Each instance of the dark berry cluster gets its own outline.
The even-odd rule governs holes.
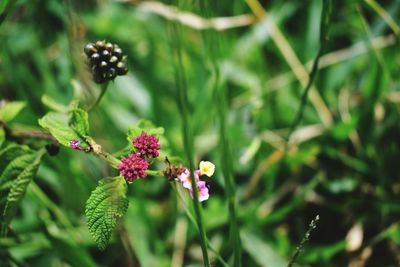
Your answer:
[[[149,158],[155,158],[159,156],[159,154],[158,150],[160,149],[160,145],[157,138],[155,136],[149,135],[146,133],[142,133],[141,135],[135,138],[132,142],[137,150],[137,153],[141,155],[142,157],[146,156]]]
[[[128,71],[126,59],[123,55],[122,49],[118,45],[103,41],[98,41],[95,43],[89,43],[84,47],[84,51],[88,59],[88,64],[90,68],[95,82],[100,84],[115,79],[117,75],[125,75]]]
[[[137,154],[130,154],[127,158],[123,158],[121,159],[121,163],[118,167],[118,169],[122,176],[124,176],[125,180],[129,182],[132,182],[137,179],[141,177],[142,178],[146,177],[146,171],[149,165],[149,163],[144,159]]]

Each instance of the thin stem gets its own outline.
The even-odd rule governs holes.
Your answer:
[[[331,0],[324,0],[321,14],[320,31],[320,47],[316,57],[313,64],[312,69],[310,73],[308,82],[306,86],[302,95],[299,108],[293,121],[289,131],[288,138],[289,139],[291,135],[296,129],[296,128],[300,123],[303,117],[303,116],[309,93],[317,74],[319,61],[325,49],[327,42],[327,35],[331,20],[332,3]]]
[[[101,85],[101,92],[95,103],[87,110],[89,112],[93,110],[99,103],[107,90],[109,83],[110,82],[107,82]]]
[[[309,227],[306,233],[300,243],[297,247],[295,252],[287,266],[287,267],[291,267],[294,264],[302,250],[302,249],[305,244],[309,240],[311,233],[316,227],[319,220],[319,215],[315,215],[317,216],[310,222]]]
[[[161,170],[146,170],[146,174],[152,176],[165,176],[163,171]]]
[[[177,102],[179,107],[182,120],[182,129],[185,153],[189,164],[189,169],[192,177],[194,177],[193,150],[193,144],[191,128],[189,122],[189,103],[187,93],[187,89],[186,80],[184,72],[185,72],[182,61],[180,37],[177,23],[171,23],[171,32],[172,34],[171,39],[174,56],[175,78],[178,91]],[[208,267],[210,266],[207,248],[207,240],[202,220],[201,207],[198,198],[198,192],[196,179],[192,179],[193,183],[193,201],[196,223],[197,223],[200,239],[200,243],[203,254],[204,266]],[[179,7],[179,0],[178,5]]]
[[[113,168],[118,169],[118,167],[121,163],[121,161],[117,159],[117,158],[106,152],[101,151],[103,152],[99,153],[99,156],[106,161],[110,163],[110,164]]]
[[[73,224],[65,214],[65,212],[60,209],[42,190],[35,182],[31,182],[29,186],[29,190],[42,202],[44,206],[46,206],[49,210],[53,212],[53,213],[60,223],[65,229],[69,234],[71,236],[76,240],[80,240],[80,236],[74,231],[70,228],[73,228]]]
[[[46,140],[50,141],[54,143],[58,143],[57,141],[50,133],[41,131],[20,131],[14,130],[9,127],[4,122],[0,122],[0,127],[3,127],[6,133],[10,138],[19,140],[26,139],[37,139]]]
[[[398,37],[400,34],[400,27],[392,17],[379,3],[374,0],[363,0],[379,15],[392,30]]]
[[[198,227],[195,219],[190,212],[189,208],[181,191],[176,187],[175,183],[171,183],[171,185],[173,189],[181,200],[182,206],[186,214],[190,221],[196,228],[198,231]],[[213,252],[217,259],[221,264],[221,265],[225,267],[229,267],[228,263],[222,258],[209,240],[207,238],[206,242],[207,240],[208,249]]]
[[[207,51],[209,52],[213,75],[214,77],[213,92],[216,96],[215,98],[218,113],[219,127],[219,133],[221,145],[220,153],[222,169],[225,185],[225,190],[228,201],[230,234],[230,239],[233,244],[234,261],[233,266],[238,267],[242,266],[241,262],[242,256],[240,236],[236,211],[235,183],[233,177],[233,169],[232,165],[233,163],[230,148],[230,144],[227,132],[227,125],[226,121],[228,105],[227,101],[226,88],[222,83],[221,85],[220,69],[218,63],[218,59],[220,55],[218,37],[212,32],[204,32],[203,37],[203,41]],[[210,16],[208,8],[204,2],[200,0],[199,3],[203,16],[208,17]]]

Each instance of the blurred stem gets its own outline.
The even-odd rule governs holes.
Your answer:
[[[389,13],[383,8],[382,7],[379,3],[374,0],[363,0],[379,15],[398,37],[400,34],[400,28],[399,26]]]
[[[230,239],[233,243],[234,262],[233,267],[240,267],[242,257],[240,236],[236,211],[235,183],[233,177],[232,157],[230,149],[230,144],[227,132],[227,125],[226,121],[228,106],[227,100],[226,87],[221,83],[220,70],[218,63],[218,59],[220,54],[219,49],[219,42],[218,37],[213,32],[205,31],[203,35],[203,41],[207,51],[209,51],[210,58],[214,80],[213,89],[215,96],[215,106],[217,107],[219,124],[220,150],[222,169],[225,185],[225,190],[228,201],[230,234]],[[208,17],[211,15],[206,3],[200,0],[199,3],[203,16]]]
[[[109,83],[110,82],[107,82],[101,85],[101,92],[95,103],[87,110],[89,112],[93,110],[99,103],[107,90]]]
[[[60,209],[41,189],[35,182],[31,182],[29,186],[29,188],[34,194],[43,204],[46,207],[53,213],[60,223],[71,236],[73,236],[74,240],[78,240],[81,238],[74,232],[76,231],[68,230],[74,227],[73,226],[73,225],[69,219],[65,214],[65,212]]]
[[[8,125],[1,121],[0,122],[0,127],[3,127],[5,131],[6,135],[7,135],[12,139],[18,140],[29,139],[36,139],[47,140],[52,142],[56,144],[58,143],[57,141],[50,133],[41,131],[24,131],[11,129]]]
[[[185,200],[185,198],[182,193],[177,187],[175,183],[171,183],[171,185],[173,189],[181,200],[182,206],[187,216],[191,222],[196,228],[198,230],[197,224],[195,219],[192,215],[190,211],[187,203]],[[215,248],[209,240],[207,238],[206,242],[207,240],[208,249],[213,252],[216,257],[221,264],[221,265],[225,267],[229,267],[228,263],[223,259]]]
[[[300,123],[303,117],[308,97],[309,92],[317,75],[319,60],[325,50],[327,42],[327,37],[328,31],[331,21],[332,8],[332,4],[331,0],[324,0],[321,13],[320,32],[320,47],[317,54],[313,64],[312,69],[310,73],[308,82],[305,88],[300,101],[300,105],[295,117],[290,128],[288,136],[289,141],[290,137]]]
[[[177,99],[177,103],[179,107],[182,120],[182,130],[185,154],[189,164],[189,170],[191,174],[191,177],[194,177],[193,150],[192,130],[189,121],[189,103],[187,93],[187,87],[185,75],[185,72],[182,61],[181,47],[180,38],[181,38],[178,27],[180,26],[175,23],[171,23],[171,38],[175,71],[175,78],[178,92]],[[200,243],[203,255],[204,266],[208,267],[210,266],[207,248],[207,240],[202,220],[201,207],[198,198],[198,191],[196,179],[192,179],[193,185],[193,201],[196,223],[197,223],[200,239]],[[177,4],[179,8],[179,0]]]
[[[225,86],[218,87],[219,72],[220,71],[216,70],[215,75],[216,75],[215,80],[216,79],[215,89],[217,92],[217,96],[216,100],[217,102],[218,116],[220,123],[219,130],[221,146],[220,152],[222,167],[222,171],[224,179],[225,185],[225,189],[228,201],[229,214],[230,234],[230,238],[233,242],[234,246],[234,267],[241,267],[241,244],[238,224],[237,219],[236,208],[235,185],[233,177],[233,173],[232,160],[229,140],[227,134],[226,113],[227,107],[227,103]]]
[[[7,16],[9,11],[13,5],[18,1],[14,0],[8,0],[10,1],[5,1],[2,3],[0,3],[0,27],[2,23],[3,23]]]
[[[131,242],[129,238],[128,232],[126,228],[125,224],[121,223],[117,229],[120,240],[125,250],[126,254],[126,261],[127,267],[131,267],[140,266],[140,264]]]

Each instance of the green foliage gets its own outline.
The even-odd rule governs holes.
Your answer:
[[[0,121],[7,122],[5,123],[9,122],[15,118],[26,105],[26,103],[21,101],[16,101],[12,102],[7,102],[5,105],[0,107]]]
[[[46,114],[43,118],[39,119],[39,125],[48,130],[57,140],[61,144],[68,147],[71,140],[79,140],[83,144],[87,143],[84,137],[85,135],[80,134],[86,134],[88,129],[87,118],[87,114],[85,117],[84,112],[76,111],[71,113],[75,115],[73,115],[71,120],[70,115],[61,113],[54,112],[50,112]],[[77,118],[81,118],[84,120],[77,120]],[[71,121],[71,125],[69,125]]]
[[[243,230],[241,233],[241,239],[243,247],[252,257],[258,266],[263,266],[267,263],[275,267],[283,267],[287,265],[286,261],[278,254],[274,250],[270,244],[268,244],[253,233],[247,230]]]
[[[400,124],[398,16],[400,9],[400,1],[335,1],[330,14],[325,1],[259,1],[262,6],[250,5],[258,1],[89,1],[0,0],[0,105],[10,110],[0,112],[0,172],[17,177],[24,170],[7,167],[18,159],[29,165],[42,148],[61,146],[57,155],[42,157],[40,167],[22,199],[8,207],[18,208],[9,226],[12,230],[6,238],[0,237],[0,265],[23,266],[201,266],[203,262],[191,198],[179,184],[149,175],[128,185],[122,180],[104,183],[128,189],[121,199],[131,204],[118,231],[105,227],[105,234],[115,235],[118,242],[109,242],[104,251],[99,252],[84,219],[84,206],[99,177],[116,176],[120,158],[132,152],[132,140],[145,130],[157,136],[161,143],[160,157],[152,161],[151,170],[154,174],[165,168],[165,155],[174,164],[197,167],[200,160],[209,160],[216,164],[216,175],[206,180],[210,187],[210,199],[199,204],[211,265],[238,265],[240,251],[234,243],[242,245],[242,266],[286,265],[306,231],[308,222],[318,213],[322,220],[295,262],[300,266],[330,267],[356,265],[361,257],[367,266],[396,266],[400,241],[400,179],[398,168]],[[83,52],[83,44],[103,39],[119,45],[127,55],[130,73],[109,83],[107,91],[93,83]],[[361,225],[362,242],[357,250],[348,251],[349,234],[354,224]],[[14,180],[0,181],[1,217]],[[68,148],[69,141],[78,139],[90,154]],[[234,223],[240,232],[240,240],[234,238]],[[105,221],[104,213],[98,212],[99,223]],[[99,104],[94,106],[99,95],[103,96]],[[103,236],[100,227],[95,235]],[[177,105],[178,96],[184,105]]]
[[[14,216],[17,210],[19,204],[25,194],[28,186],[34,177],[39,166],[41,158],[44,154],[44,150],[40,150],[40,151],[24,154],[13,159],[5,168],[0,177],[0,187],[1,197],[0,201],[1,221],[1,235],[4,236],[7,234],[7,227]]]
[[[0,128],[0,147],[1,147],[5,140],[5,130],[2,128]]]
[[[71,110],[71,114],[70,125],[73,129],[73,130],[81,136],[79,137],[85,138],[89,136],[89,126],[88,113],[85,111],[79,108],[75,108]]]
[[[91,194],[86,204],[85,212],[89,229],[89,231],[100,249],[105,249],[117,223],[119,218],[120,218],[126,213],[128,206],[128,201],[126,197],[126,191],[127,189],[125,180],[120,176],[117,177],[107,178],[100,180],[99,184]]]
[[[130,143],[135,138],[139,136],[142,132],[146,132],[147,134],[152,135],[158,136],[164,134],[164,128],[162,127],[156,127],[151,121],[142,119],[143,120],[138,121],[134,126],[129,127],[127,135],[127,139]]]
[[[13,144],[11,144],[7,146],[0,150],[0,170],[4,170],[4,169],[10,162],[12,160],[21,156],[25,154],[28,154],[32,152],[29,148],[29,147],[21,145]]]

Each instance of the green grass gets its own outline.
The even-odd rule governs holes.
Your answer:
[[[84,216],[85,203],[100,178],[118,175],[99,158],[63,147],[57,156],[46,155],[11,224],[12,230],[8,237],[0,239],[0,266],[7,261],[16,266],[287,266],[307,232],[310,221],[318,214],[320,219],[292,266],[347,266],[366,254],[366,266],[397,266],[400,247],[399,215],[400,178],[397,165],[400,154],[400,93],[398,73],[400,62],[398,39],[400,1],[333,1],[329,12],[329,1],[309,1],[306,5],[300,1],[162,1],[70,1],[20,0],[0,3],[0,99],[26,101],[26,107],[7,127],[17,132],[31,132],[41,130],[37,122],[52,106],[62,111],[75,97],[86,107],[92,106],[103,90],[93,83],[84,63],[83,44],[103,38],[119,44],[128,57],[129,74],[110,83],[100,102],[90,113],[90,131],[96,141],[108,152],[118,151],[125,146],[127,128],[143,117],[165,128],[166,150],[193,172],[201,160],[209,160],[216,164],[216,173],[207,181],[210,186],[210,198],[204,202],[193,201],[178,183],[171,183],[160,177],[149,177],[128,185],[129,209],[105,251],[99,251],[90,237]],[[23,138],[18,140],[36,150],[49,142]],[[362,242],[349,248],[355,229],[361,229]],[[230,17],[224,29],[220,30],[221,17]]]

